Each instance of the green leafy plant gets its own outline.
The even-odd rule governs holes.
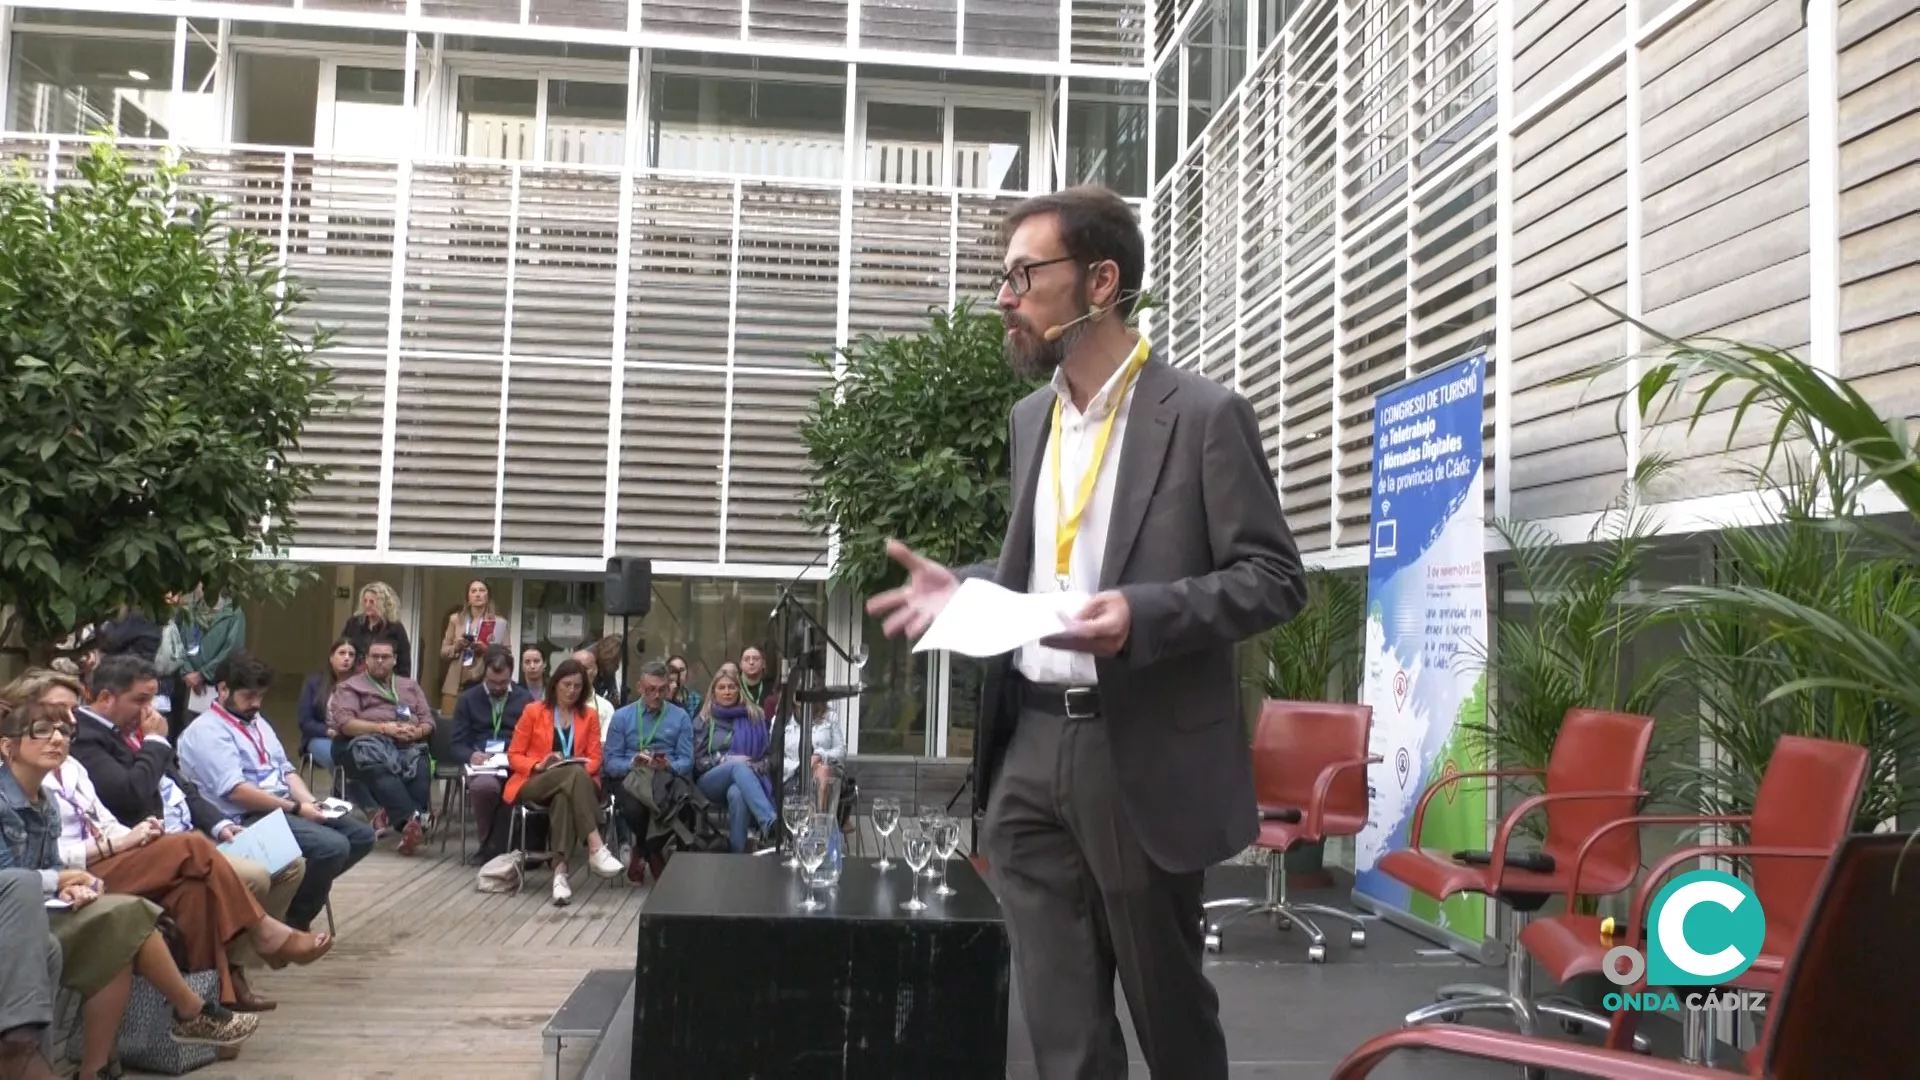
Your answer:
[[[933,310],[923,333],[890,337],[864,336],[841,353],[845,365],[835,385],[822,391],[799,427],[815,477],[802,510],[803,520],[816,527],[836,530],[840,544],[833,579],[856,594],[876,593],[898,580],[898,570],[884,554],[885,540],[895,538],[947,565],[963,565],[997,557],[1011,511],[1008,439],[1010,409],[1033,385],[1013,374],[1004,358],[1002,321],[963,304],[951,311]],[[822,355],[815,361],[831,371],[836,359]]]
[[[1363,633],[1366,584],[1363,575],[1315,569],[1307,573],[1307,603],[1294,618],[1267,632],[1260,641],[1265,670],[1251,675],[1248,680],[1259,686],[1266,698],[1278,700],[1357,702],[1363,667]]]
[[[1696,777],[1692,789],[1697,803],[1715,812],[1745,811],[1777,738],[1790,732],[1854,742],[1869,749],[1870,777],[1855,825],[1863,830],[1920,806],[1920,786],[1912,777],[1920,752],[1920,586],[1913,581],[1920,550],[1912,535],[1869,518],[1861,503],[1866,491],[1881,485],[1905,506],[1908,530],[1920,521],[1920,444],[1903,420],[1884,418],[1853,386],[1786,351],[1714,339],[1679,341],[1641,325],[1662,348],[1643,368],[1630,403],[1647,419],[1683,415],[1690,433],[1711,410],[1733,407],[1728,446],[1755,410],[1772,418],[1765,459],[1749,473],[1779,507],[1780,525],[1723,532],[1723,574],[1714,584],[1671,589],[1672,614],[1690,637],[1668,676],[1700,696],[1699,723],[1721,750],[1714,767]],[[1575,376],[1587,379],[1616,371],[1629,361],[1622,359]]]
[[[1495,647],[1468,653],[1489,672],[1495,691],[1488,703],[1489,723],[1466,725],[1499,767],[1545,769],[1568,709],[1584,707],[1648,713],[1659,691],[1655,677],[1633,672],[1629,662],[1634,644],[1648,628],[1657,610],[1640,586],[1655,539],[1657,520],[1644,504],[1645,492],[1669,466],[1658,457],[1648,456],[1595,524],[1585,545],[1564,545],[1537,522],[1501,520],[1492,525],[1508,544],[1515,582],[1528,598],[1524,614],[1496,614]]]
[[[296,506],[324,471],[295,457],[306,422],[322,407],[331,373],[314,359],[326,335],[296,336],[287,323],[303,292],[279,270],[275,250],[258,236],[221,226],[219,203],[185,190],[182,163],[137,168],[113,146],[100,142],[76,162],[80,179],[49,192],[22,169],[0,178],[0,410],[9,420],[0,430],[0,606],[11,606],[30,649],[40,649],[127,603],[161,614],[166,593],[204,583],[209,595],[274,596],[296,584],[299,570],[255,558],[290,542]]]

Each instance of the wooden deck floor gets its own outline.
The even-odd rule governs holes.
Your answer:
[[[452,840],[444,857],[429,843],[418,858],[399,858],[389,838],[335,885],[332,897],[339,940],[328,956],[312,967],[260,973],[255,989],[279,1001],[237,1059],[192,1074],[207,1080],[369,1080],[388,1077],[529,1080],[542,1075],[542,1028],[589,970],[634,966],[638,916],[649,888],[593,878],[580,866],[570,877],[576,893],[569,908],[550,904],[550,874],[536,867],[519,896],[476,892],[474,869],[461,865]],[[592,1047],[582,1044],[563,1055],[561,1077],[570,1079],[582,1068]],[[864,817],[858,850],[875,855],[878,839]]]

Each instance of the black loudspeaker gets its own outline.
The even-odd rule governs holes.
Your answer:
[[[651,606],[651,587],[652,565],[649,559],[626,557],[613,557],[607,563],[604,590],[604,610],[607,615],[619,617],[643,617],[649,613]]]

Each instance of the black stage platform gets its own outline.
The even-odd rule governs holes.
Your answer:
[[[1405,1012],[1428,1002],[1441,984],[1465,981],[1504,984],[1503,971],[1472,964],[1378,920],[1369,921],[1369,945],[1357,951],[1348,947],[1344,933],[1329,934],[1327,963],[1309,964],[1298,932],[1279,932],[1261,920],[1249,919],[1228,928],[1224,953],[1208,957],[1209,973],[1220,992],[1235,1080],[1324,1080],[1347,1052],[1373,1034],[1398,1026]],[[581,1076],[581,1080],[626,1080],[630,1077],[667,1078],[673,1074],[633,1066],[631,993]],[[1403,1055],[1374,1072],[1377,1080],[1471,1080],[1520,1077],[1519,1070],[1440,1056]],[[1264,872],[1248,867],[1221,867],[1209,874],[1209,898],[1256,894],[1264,885]],[[1007,1076],[1013,1080],[1033,1080],[1036,1075],[1016,999],[1007,1029]],[[1661,1057],[1674,1057],[1678,1044],[1678,1028],[1660,1017],[1647,1017],[1641,1025]],[[1332,890],[1296,893],[1295,899],[1346,905],[1346,886]],[[1149,1075],[1136,1056],[1132,1079],[1143,1080]],[[1501,1021],[1489,1017],[1478,1022],[1503,1030]],[[1722,1052],[1723,1063],[1739,1056],[1729,1049]],[[1548,986],[1543,975],[1535,985]]]
[[[995,1077],[1007,1068],[1008,945],[997,900],[965,858],[948,862],[948,880],[956,895],[941,898],[922,882],[923,912],[901,910],[912,889],[912,874],[902,861],[882,873],[871,859],[848,859],[837,887],[819,892],[823,910],[805,911],[801,874],[773,857],[685,854],[675,857],[641,912],[632,1027],[636,1058],[630,1075],[793,1080]]]

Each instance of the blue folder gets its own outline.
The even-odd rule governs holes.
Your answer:
[[[234,857],[246,859],[264,865],[270,874],[277,874],[302,855],[283,811],[277,810],[271,814],[246,827],[238,837],[219,846],[222,852]]]

